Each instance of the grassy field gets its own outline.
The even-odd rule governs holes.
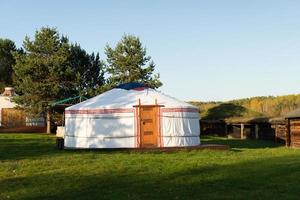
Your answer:
[[[168,153],[151,152],[143,153],[92,151],[61,151],[55,149],[55,140],[53,136],[37,134],[0,134],[0,199],[32,199],[36,200],[45,199],[299,199],[300,193],[300,150],[290,149],[283,147],[275,146],[272,142],[249,140],[242,141],[238,140],[231,140],[215,137],[207,137],[201,140],[205,143],[218,143],[231,145],[231,151],[184,151]]]

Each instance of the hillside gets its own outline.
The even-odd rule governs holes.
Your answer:
[[[244,118],[271,117],[282,116],[291,111],[299,107],[300,107],[300,94],[295,95],[289,95],[281,96],[273,97],[275,96],[260,97],[256,97],[241,99],[234,100],[223,102],[198,102],[194,101],[188,102],[200,108],[200,114],[201,118],[206,119],[221,119]]]

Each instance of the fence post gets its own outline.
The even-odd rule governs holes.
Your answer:
[[[244,139],[244,124],[241,124],[241,139]]]

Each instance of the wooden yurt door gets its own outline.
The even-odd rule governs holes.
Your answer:
[[[156,106],[140,106],[140,137],[140,147],[145,148],[149,147],[149,148],[158,146],[158,107]]]

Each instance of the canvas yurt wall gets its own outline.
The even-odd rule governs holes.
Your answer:
[[[147,88],[140,84],[132,83],[122,85],[93,98],[67,108],[65,112],[65,148],[128,148],[161,147],[192,146],[200,145],[199,113],[198,108],[169,96],[150,88]]]

